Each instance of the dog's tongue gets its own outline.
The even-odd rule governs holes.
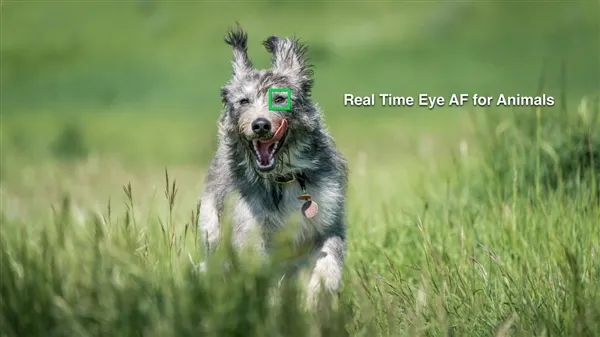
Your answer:
[[[267,140],[259,140],[256,145],[256,148],[259,155],[259,159],[262,165],[268,165],[269,163],[271,153],[273,149],[274,143],[280,140],[283,136],[287,128],[287,120],[284,119],[276,131],[271,139]]]
[[[280,125],[276,131],[271,139],[267,140],[259,140],[259,143],[267,146],[281,139],[283,135],[287,128],[287,120],[283,119]]]

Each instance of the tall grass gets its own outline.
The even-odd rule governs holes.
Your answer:
[[[475,152],[458,154],[454,163],[445,163],[447,170],[420,186],[424,200],[420,208],[400,210],[385,206],[390,201],[378,198],[372,204],[383,205],[377,218],[366,205],[350,213],[349,252],[338,306],[322,308],[315,313],[303,311],[301,291],[294,282],[284,282],[277,288],[279,279],[273,268],[259,267],[233,252],[228,245],[212,261],[208,273],[198,273],[195,264],[199,254],[196,229],[197,209],[190,209],[185,224],[172,220],[179,188],[166,173],[164,196],[168,211],[166,217],[142,222],[136,211],[136,186],[124,185],[127,205],[125,214],[115,214],[110,200],[103,213],[90,213],[84,222],[73,219],[70,199],[66,196],[51,218],[39,218],[44,225],[34,225],[6,216],[3,202],[1,234],[0,336],[431,336],[597,336],[600,332],[600,207],[598,201],[598,158],[599,140],[597,111],[589,104],[578,111],[543,110],[518,112],[492,111],[477,115],[476,124],[480,131],[474,139]],[[373,242],[367,233],[370,225],[385,228],[384,242]],[[350,198],[360,205],[363,198],[377,198],[368,190],[354,189]],[[227,261],[231,268],[218,267]]]

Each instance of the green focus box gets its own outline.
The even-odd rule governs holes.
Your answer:
[[[267,93],[268,97],[268,109],[274,111],[287,111],[291,110],[291,88],[287,88],[283,87],[285,88],[269,88]],[[277,92],[286,93],[287,93],[287,104],[284,106],[274,106],[273,103],[273,99],[272,94],[275,93],[279,93]]]

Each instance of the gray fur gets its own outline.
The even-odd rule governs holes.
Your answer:
[[[307,47],[295,39],[270,36],[262,44],[272,55],[272,69],[260,70],[254,69],[247,53],[247,35],[239,26],[229,32],[224,41],[233,48],[232,77],[221,89],[223,109],[218,121],[218,145],[207,172],[204,187],[200,197],[199,227],[203,244],[207,255],[214,251],[221,237],[220,221],[225,205],[225,198],[233,192],[237,195],[233,209],[233,220],[232,243],[237,248],[245,247],[249,242],[250,232],[258,230],[260,240],[251,245],[259,254],[268,254],[273,234],[291,225],[291,221],[299,222],[294,233],[294,244],[304,247],[308,245],[313,248],[305,260],[311,261],[311,272],[307,287],[310,304],[323,289],[328,293],[336,293],[340,286],[345,247],[345,203],[348,171],[346,158],[336,149],[335,143],[323,124],[320,110],[311,98],[312,81],[312,70],[306,59]],[[257,138],[251,128],[252,121],[258,118],[265,118],[276,126],[285,118],[288,122],[288,130],[283,139],[283,144],[276,154],[274,167],[270,170],[259,170],[252,147],[251,141]],[[319,213],[310,219],[299,216],[303,201],[296,198],[303,193],[300,184],[296,181],[284,185],[275,181],[292,174],[300,174],[306,178],[306,190],[319,205]],[[291,87],[292,107],[290,111],[269,111],[267,103],[267,90],[272,87]],[[263,138],[270,139],[272,133]]]

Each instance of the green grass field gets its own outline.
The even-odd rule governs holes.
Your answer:
[[[55,2],[1,1],[1,117],[0,336],[588,336],[600,336],[600,5],[596,2],[235,2]],[[311,46],[309,55],[315,66],[314,98],[324,110],[327,124],[351,167],[348,206],[348,247],[340,301],[313,314],[303,311],[296,286],[284,283],[279,301],[274,301],[269,288],[277,281],[270,270],[254,268],[253,262],[224,249],[210,263],[232,260],[232,270],[196,274],[193,263],[200,258],[195,223],[197,200],[206,167],[216,143],[216,121],[220,108],[219,87],[229,78],[231,52],[221,39],[237,20],[250,35],[249,55],[260,68],[268,66],[268,55],[259,42],[270,34],[299,36]],[[553,108],[421,108],[343,107],[343,94],[448,95],[458,93],[534,95],[542,92],[557,98]]]

